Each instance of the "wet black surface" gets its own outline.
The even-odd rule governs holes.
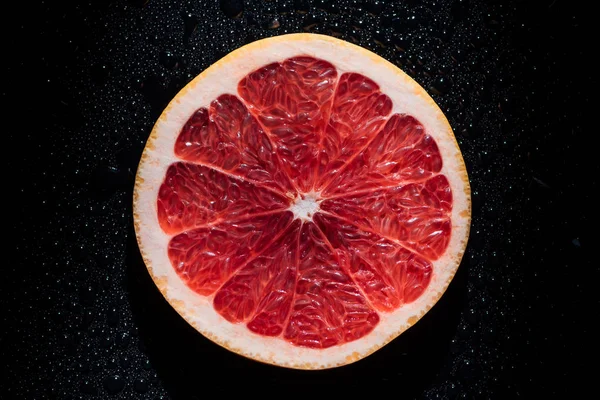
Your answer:
[[[222,393],[306,393],[362,387],[374,390],[391,386],[401,398],[530,398],[535,394],[549,398],[572,398],[587,385],[595,387],[590,360],[599,348],[589,340],[598,335],[591,323],[598,318],[598,261],[594,259],[598,170],[596,159],[597,69],[591,58],[595,50],[591,11],[573,2],[550,0],[544,2],[455,0],[386,2],[305,0],[295,1],[120,1],[91,1],[80,4],[21,3],[3,26],[3,104],[11,103],[3,115],[5,167],[4,206],[9,219],[1,288],[0,370],[1,399],[205,399],[206,388],[219,387]],[[435,308],[401,337],[368,358],[344,368],[318,372],[293,371],[262,365],[227,352],[200,336],[173,311],[153,285],[140,258],[132,228],[131,199],[136,166],[152,125],[172,96],[199,72],[233,49],[263,37],[304,30],[332,35],[363,45],[400,66],[426,88],[446,112],[465,157],[473,191],[473,221],[470,242],[456,278]]]

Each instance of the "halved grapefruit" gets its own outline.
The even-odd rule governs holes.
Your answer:
[[[470,224],[470,189],[461,151],[445,116],[424,89],[395,66],[363,48],[326,36],[311,34],[289,34],[258,41],[237,49],[207,69],[177,94],[159,118],[150,134],[137,173],[134,195],[134,221],[139,248],[149,272],[162,294],[181,316],[207,338],[236,353],[263,362],[297,369],[324,369],[352,363],[381,348],[419,320],[442,296],[454,275],[466,247]]]

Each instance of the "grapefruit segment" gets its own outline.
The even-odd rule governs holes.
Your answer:
[[[175,236],[170,240],[168,248],[168,255],[173,267],[181,279],[193,290],[197,293],[204,296],[211,295],[229,279],[232,274],[267,248],[274,239],[273,232],[283,232],[292,223],[293,215],[290,211],[283,211],[241,220],[222,222],[214,226],[200,228],[188,231]]]
[[[319,192],[327,182],[328,183],[337,172],[350,158],[361,150],[372,140],[383,126],[392,109],[392,102],[388,96],[381,93],[378,85],[370,79],[360,74],[354,73],[343,73],[339,79],[326,132],[322,140],[322,148],[319,155],[318,181],[314,191]]]
[[[212,101],[209,109],[200,108],[193,113],[183,127],[175,143],[175,154],[182,160],[204,164],[213,168],[238,176],[255,184],[273,189],[284,195],[295,192],[291,183],[282,169],[270,141],[256,120],[248,111],[246,107],[236,96],[225,94]]]
[[[284,169],[300,191],[309,193],[314,186],[320,144],[328,122],[337,76],[337,70],[328,62],[310,57],[293,57],[282,62],[270,64],[251,73],[238,84],[238,93],[268,132],[275,145]]]
[[[401,186],[363,192],[357,192],[330,199],[323,200],[320,205],[320,209],[327,212],[352,222],[363,230],[374,232],[386,237],[399,241],[402,245],[431,260],[436,260],[444,253],[449,244],[451,232],[451,222],[452,196],[447,178],[441,174],[422,182],[412,183]]]
[[[374,307],[381,311],[391,311],[402,305],[413,301],[420,296],[428,285],[432,274],[432,265],[430,261],[408,250],[399,244],[374,233],[362,229],[351,223],[329,215],[318,213],[315,217],[315,222],[338,253],[343,265],[360,287]]]
[[[246,322],[250,331],[267,336],[280,336],[283,332],[283,337],[295,345],[312,348],[326,348],[357,339],[370,332],[379,321],[379,316],[372,308],[351,278],[340,266],[335,252],[318,228],[312,222],[302,223],[297,218],[279,238],[274,241],[258,256],[232,275],[216,293],[213,303],[216,311],[229,321],[235,323]]]
[[[347,164],[340,171],[329,183],[322,193],[324,197],[353,191],[394,186],[404,183],[426,179],[440,172],[442,167],[442,159],[435,141],[426,131],[421,123],[413,117],[408,115],[394,114],[371,143]]]
[[[271,243],[265,250],[262,255],[257,257],[236,273],[217,291],[213,303],[217,311],[230,322],[249,322],[248,328],[255,332],[269,336],[277,336],[282,332],[284,323],[287,318],[294,289],[297,263],[297,242],[300,223],[297,219],[289,226],[279,238]]]
[[[303,224],[299,237],[298,275],[290,317],[283,337],[295,345],[314,348],[326,348],[354,340],[368,334],[379,321],[379,316],[371,307],[350,277],[341,267],[335,253],[315,224],[308,222]]]
[[[182,162],[177,162],[169,166],[164,181],[159,190],[157,205],[157,212],[160,225],[164,232],[170,234],[176,234],[186,230],[221,221],[246,217],[250,214],[258,214],[275,210],[284,210],[289,207],[289,199],[263,188],[232,177],[205,166]]]

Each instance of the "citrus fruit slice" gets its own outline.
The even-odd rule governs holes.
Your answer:
[[[349,364],[366,356],[385,345],[421,318],[445,292],[460,262],[467,243],[470,224],[470,190],[462,154],[445,116],[423,88],[392,64],[362,48],[331,37],[312,34],[290,34],[257,41],[232,52],[199,75],[175,96],[157,121],[149,137],[138,168],[134,194],[134,222],[141,255],[159,290],[182,317],[206,337],[234,352],[259,361],[292,368],[321,369]]]

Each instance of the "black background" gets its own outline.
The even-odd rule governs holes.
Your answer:
[[[8,156],[3,182],[6,248],[1,277],[0,399],[24,399],[202,399],[216,386],[221,394],[231,393],[287,396],[291,393],[307,396],[350,388],[356,394],[390,387],[395,398],[572,398],[593,382],[592,372],[597,372],[598,347],[593,341],[600,303],[592,290],[597,286],[599,263],[593,261],[597,207],[597,67],[591,58],[598,49],[592,10],[575,1],[549,0],[540,2],[455,0],[387,2],[305,0],[275,1],[91,1],[83,2],[21,2],[3,13],[3,154]],[[469,245],[458,273],[440,302],[414,327],[375,354],[350,366],[320,372],[294,371],[260,364],[225,351],[197,334],[166,303],[149,278],[139,254],[132,227],[131,202],[136,167],[149,132],[165,105],[190,79],[230,51],[261,37],[304,31],[324,33],[360,44],[397,64],[426,88],[449,117],[464,155],[473,189],[473,219]]]

